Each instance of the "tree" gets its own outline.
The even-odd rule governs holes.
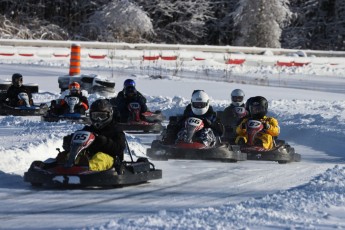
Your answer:
[[[289,27],[284,30],[282,43],[284,47],[300,49],[336,50],[345,50],[345,28],[344,24],[345,18],[345,1],[341,0],[308,0],[304,1],[296,0],[291,0],[291,9],[295,16]]]
[[[241,0],[236,10],[232,15],[233,15],[235,27],[237,27],[239,32],[234,42],[235,45],[242,46],[255,46],[262,47],[279,48],[281,47],[280,42],[282,30],[289,22],[291,15],[287,4],[288,0]]]
[[[148,12],[153,24],[156,35],[153,41],[157,42],[190,44],[203,44],[207,41],[208,33],[206,23],[214,18],[211,5],[212,1],[206,0],[154,0],[150,1],[142,0],[134,0],[147,12]]]
[[[88,22],[84,26],[83,32],[84,36],[88,36],[88,39],[102,41],[114,41],[137,42],[147,42],[146,38],[149,38],[154,35],[154,32],[151,20],[145,12],[141,8],[134,4],[128,1],[120,0],[114,0],[108,4],[104,5],[100,11],[96,11],[88,20]]]

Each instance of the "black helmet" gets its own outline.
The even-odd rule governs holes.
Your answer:
[[[111,103],[106,99],[99,99],[97,100],[91,104],[90,111],[90,118],[93,126],[97,129],[101,129],[112,122],[113,118],[113,109]]]
[[[23,77],[22,75],[18,73],[14,73],[12,76],[12,83],[13,85],[18,87],[22,86],[23,81]]]
[[[252,117],[255,119],[260,119],[264,117],[267,113],[268,109],[268,103],[267,99],[261,96],[255,96],[257,97],[252,97],[247,101],[248,105],[248,109],[251,117]]]
[[[125,88],[124,91],[124,96],[129,98],[133,97],[137,95],[137,91],[134,86],[129,86]]]

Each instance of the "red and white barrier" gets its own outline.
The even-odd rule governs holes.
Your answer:
[[[303,51],[304,57],[297,52],[286,55],[278,55],[273,52],[256,54],[249,54],[237,52],[230,53],[226,51],[231,49],[228,47],[222,47],[224,52],[208,51],[210,46],[185,46],[185,49],[179,49],[178,45],[173,46],[163,45],[159,46],[154,44],[141,44],[140,48],[137,44],[130,45],[126,43],[126,46],[122,44],[122,48],[129,48],[127,49],[115,49],[83,48],[79,58],[86,61],[91,60],[95,61],[124,60],[128,60],[149,61],[165,63],[175,62],[202,61],[213,61],[220,64],[233,65],[246,65],[250,66],[254,65],[288,67],[302,67],[312,65],[320,65],[341,66],[345,65],[345,52],[332,52],[336,55],[341,55],[337,57],[328,56],[331,55],[325,51],[326,57],[315,57],[317,56],[306,57],[309,51]],[[68,48],[62,47],[58,47],[52,46],[52,41],[41,41],[39,47],[14,46],[0,45],[0,59],[32,58],[32,60],[56,59],[68,61],[71,56]],[[156,46],[163,49],[159,50],[143,49],[143,47],[151,48]],[[256,50],[256,48],[246,47],[248,51]],[[18,45],[26,42],[31,43],[28,41],[18,41]],[[176,47],[176,50],[164,50],[168,48]],[[287,50],[279,49],[280,52],[284,51],[286,54]],[[66,44],[59,41],[59,44]],[[215,46],[210,48],[215,50]],[[235,50],[232,46],[231,51]],[[275,49],[266,49],[275,51]],[[47,43],[47,47],[43,46]],[[0,40],[1,45],[2,40]],[[206,51],[201,51],[203,49]]]

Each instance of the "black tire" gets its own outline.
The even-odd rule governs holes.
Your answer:
[[[35,84],[31,84],[33,85],[23,85],[30,91],[28,92],[34,93],[38,93],[39,89],[39,86]]]
[[[149,162],[148,158],[144,157],[139,157],[137,160],[137,162]]]
[[[228,163],[237,163],[237,160],[235,159],[224,159],[222,160],[221,161],[221,162]]]
[[[278,164],[287,164],[287,161],[281,160],[282,161],[278,161]]]
[[[0,92],[2,92],[6,93],[8,88],[10,87],[11,83],[0,83]]]
[[[31,182],[31,185],[34,187],[42,187],[43,185],[44,184],[40,183]]]

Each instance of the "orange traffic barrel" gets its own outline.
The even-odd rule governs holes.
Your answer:
[[[79,44],[72,44],[71,47],[70,64],[69,75],[72,76],[80,74],[80,64],[81,48]]]

